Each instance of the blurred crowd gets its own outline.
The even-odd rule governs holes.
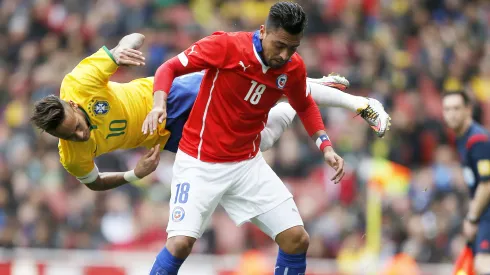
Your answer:
[[[322,163],[322,158],[299,122],[288,130],[274,148],[263,155],[293,192],[311,238],[309,256],[331,258],[341,255],[353,258],[365,242],[367,171],[363,163],[374,158],[388,159],[411,169],[410,186],[405,196],[383,197],[382,256],[404,251],[420,262],[450,262],[464,243],[460,231],[467,204],[466,189],[457,156],[453,149],[454,136],[446,130],[441,117],[440,95],[447,91],[467,89],[474,102],[476,120],[490,128],[490,43],[489,37],[490,2],[482,0],[309,0],[300,1],[308,15],[309,24],[299,51],[306,63],[310,77],[320,77],[334,71],[346,76],[353,86],[347,92],[356,95],[374,97],[382,102],[393,118],[393,127],[385,139],[377,139],[361,118],[339,109],[322,109],[328,132],[338,153],[346,159],[348,172],[342,183],[335,186],[329,179],[332,171]],[[38,131],[29,124],[29,115],[33,102],[49,94],[58,94],[60,81],[79,61],[102,46],[114,47],[123,35],[139,31],[147,36],[143,50],[147,58],[146,66],[140,69],[121,68],[111,80],[122,82],[153,74],[162,62],[180,52],[193,42],[217,30],[234,31],[253,31],[263,23],[269,8],[276,1],[258,0],[7,0],[0,3],[0,246],[93,249],[159,249],[165,244],[173,155],[164,151],[159,169],[138,186],[127,185],[108,192],[91,191],[65,172],[59,163],[56,139]],[[253,248],[272,253],[278,252],[272,241],[249,224],[236,228],[222,209],[218,209],[208,229],[194,249],[203,253],[236,253]],[[143,151],[131,150],[100,157],[96,162],[101,171],[125,171],[133,168]]]

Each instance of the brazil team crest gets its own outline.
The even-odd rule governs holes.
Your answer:
[[[107,101],[97,100],[98,101],[93,100],[92,102],[94,102],[91,107],[89,110],[91,109],[94,115],[98,116],[99,115],[104,115],[108,113],[110,109],[110,105],[109,104]]]
[[[287,75],[283,74],[279,76],[276,81],[277,86],[279,89],[283,89],[285,87],[287,80]]]
[[[179,206],[176,206],[172,212],[172,220],[175,222],[179,222],[183,220],[185,216],[185,212],[183,208]]]

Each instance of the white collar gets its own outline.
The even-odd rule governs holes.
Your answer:
[[[255,56],[260,63],[261,64],[263,73],[266,74],[268,70],[270,67],[264,64],[262,60],[262,59],[258,53],[254,44],[252,43]]]

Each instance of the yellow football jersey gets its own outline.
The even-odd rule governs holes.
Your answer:
[[[118,83],[109,81],[110,76],[117,71],[118,67],[113,56],[107,48],[103,47],[94,54],[81,61],[72,72],[65,76],[62,82],[60,92],[60,98],[66,101],[72,101],[78,104],[79,108],[84,111],[90,123],[91,133],[90,140],[86,142],[73,142],[59,139],[59,147],[60,161],[66,170],[84,183],[93,182],[98,174],[98,170],[94,163],[94,157],[119,149],[129,149],[143,146],[149,148],[159,143],[163,149],[170,135],[169,131],[165,129],[165,122],[159,125],[158,135],[143,135],[141,131],[143,122],[153,106],[153,77],[139,79],[126,83]]]

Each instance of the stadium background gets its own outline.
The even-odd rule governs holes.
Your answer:
[[[301,2],[308,15],[309,25],[300,50],[311,77],[319,77],[333,71],[346,76],[353,84],[348,93],[373,97],[381,101],[393,117],[393,126],[385,139],[377,139],[362,119],[339,109],[322,109],[328,130],[337,151],[347,162],[347,174],[341,184],[335,185],[328,180],[331,171],[322,163],[321,157],[299,123],[286,132],[276,147],[265,154],[268,161],[293,192],[311,238],[308,255],[313,259],[311,274],[363,274],[374,269],[380,275],[395,254],[402,252],[417,261],[426,274],[448,274],[448,268],[464,244],[460,231],[467,204],[466,189],[458,160],[451,146],[454,139],[441,122],[440,94],[447,90],[467,89],[476,103],[475,118],[490,128],[490,43],[488,39],[490,20],[490,2],[462,0],[311,0]],[[111,80],[124,81],[153,74],[163,61],[179,52],[196,40],[215,31],[255,30],[262,23],[273,1],[249,0],[86,0],[0,0],[0,198],[0,274],[36,274],[146,274],[158,250],[164,245],[172,162],[171,154],[163,153],[160,168],[145,181],[145,187],[125,186],[109,192],[92,192],[63,171],[58,159],[57,140],[33,129],[28,121],[32,102],[49,94],[58,94],[61,78],[82,59],[103,45],[112,48],[123,35],[139,31],[147,36],[143,50],[147,58],[146,67],[139,69],[121,68]],[[217,256],[194,256],[184,267],[183,274],[271,274],[246,269],[272,259],[277,251],[274,243],[252,226],[236,227],[219,208],[205,234],[195,245],[194,253],[213,254]],[[381,235],[378,260],[365,253],[368,193],[373,181],[387,182],[382,189],[380,229],[372,228]],[[102,171],[123,171],[133,168],[142,151],[135,150],[102,156],[97,162]],[[373,180],[373,172],[382,160],[389,160]],[[395,173],[397,190],[388,190]],[[240,269],[241,255],[251,256]],[[242,254],[246,251],[260,251],[255,254]]]

